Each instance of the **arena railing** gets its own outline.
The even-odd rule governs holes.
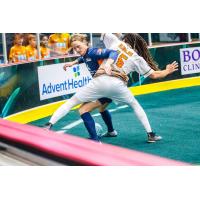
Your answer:
[[[7,50],[7,46],[6,33],[2,33],[1,36],[2,34],[2,40],[3,52],[4,64],[7,64],[8,62]],[[36,33],[36,38],[37,38],[36,42],[37,42],[38,55],[39,59],[41,59],[40,50],[40,34],[42,33]],[[155,46],[152,41],[152,35],[155,33],[147,33],[147,38],[149,47]],[[88,32],[89,40],[92,47],[93,45],[93,36],[97,34],[89,33]],[[188,42],[192,42],[192,38],[191,33],[187,33],[187,40]],[[200,34],[199,33],[198,39],[200,38]],[[172,42],[171,44],[173,44]]]

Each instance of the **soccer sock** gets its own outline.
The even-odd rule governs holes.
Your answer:
[[[103,111],[105,112],[100,112],[100,113],[102,117],[102,118],[107,126],[108,130],[108,132],[110,132],[114,131],[113,125],[112,122],[112,118],[110,112],[107,110]]]
[[[153,132],[152,131],[149,121],[145,112],[141,106],[136,99],[135,99],[133,103],[131,105],[132,109],[133,108],[135,113],[137,117],[144,127],[147,133]]]
[[[49,122],[53,125],[54,124],[68,113],[71,109],[72,108],[77,105],[81,103],[77,98],[72,97],[71,99],[70,99],[56,110],[52,116]]]
[[[96,131],[95,124],[94,120],[89,112],[87,112],[83,114],[82,113],[81,117],[88,132],[90,136],[90,138],[94,140],[98,140],[97,132]]]

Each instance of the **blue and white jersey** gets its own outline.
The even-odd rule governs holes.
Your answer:
[[[92,48],[88,48],[88,49],[85,55],[78,58],[78,64],[85,63],[92,76],[94,76],[100,65],[102,60],[105,59],[111,58],[112,59],[115,61],[117,60],[118,55],[117,51],[108,49]]]

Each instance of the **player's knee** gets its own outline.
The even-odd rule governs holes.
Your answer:
[[[78,100],[75,95],[73,96],[66,101],[72,103],[74,102],[77,102]]]
[[[79,109],[79,114],[81,115],[87,112],[91,112],[93,109],[89,106],[81,106]]]
[[[99,112],[103,112],[107,109],[106,108],[102,106],[100,107],[99,108]]]
[[[80,115],[81,115],[87,112],[85,108],[84,107],[80,107],[79,110],[78,110]]]
[[[74,107],[75,106],[81,103],[83,103],[75,97],[74,96],[72,97],[71,98],[67,100],[67,102],[62,105]]]
[[[108,103],[106,103],[104,104],[99,106],[99,112],[104,112],[106,109],[108,105]]]
[[[137,108],[139,107],[137,106],[141,106],[140,105],[136,99],[134,97],[134,100],[130,101],[129,105],[135,110]]]

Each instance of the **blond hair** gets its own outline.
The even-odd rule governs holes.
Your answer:
[[[87,36],[86,34],[82,34],[76,33],[77,34],[73,34],[70,39],[70,46],[72,42],[73,43],[75,41],[79,41],[84,43],[88,45],[88,41]]]

